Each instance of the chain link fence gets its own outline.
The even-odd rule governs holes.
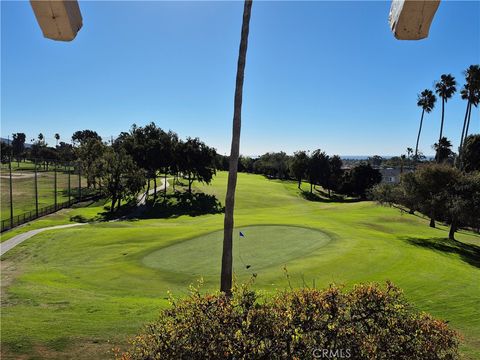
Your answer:
[[[1,232],[5,231],[32,220],[70,206],[82,200],[85,182],[82,176],[80,162],[63,162],[52,160],[39,159],[12,161],[2,162],[0,169],[1,204]]]

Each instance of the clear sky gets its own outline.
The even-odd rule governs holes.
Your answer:
[[[5,137],[14,132],[25,132],[29,140],[42,131],[51,145],[56,131],[66,140],[76,130],[90,128],[107,138],[129,129],[132,123],[143,125],[153,121],[162,128],[176,131],[181,137],[198,136],[223,154],[229,152],[235,76],[243,6],[242,2],[104,2],[80,1],[84,24],[76,39],[69,43],[56,42],[43,38],[28,2],[1,2],[1,136]],[[299,149],[312,150],[320,148],[330,154],[351,155],[397,155],[414,146],[421,112],[416,105],[416,95],[425,88],[431,88],[442,73],[451,73],[464,85],[463,69],[480,61],[480,2],[442,2],[432,25],[429,38],[420,42],[395,41],[388,24],[389,2],[257,2],[253,4],[244,93],[241,153],[250,155],[282,150],[290,153]],[[444,133],[457,147],[466,104],[458,95],[447,104]],[[441,111],[438,105],[426,118],[420,148],[425,154],[432,154],[431,146],[438,138]],[[472,132],[480,132],[480,115],[477,109],[472,115]]]

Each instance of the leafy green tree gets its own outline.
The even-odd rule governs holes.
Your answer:
[[[290,165],[290,169],[293,176],[297,181],[298,183],[298,188],[301,189],[301,184],[302,180],[305,176],[308,168],[309,163],[309,159],[307,153],[304,151],[298,151],[296,152],[295,152]]]
[[[415,212],[420,210],[420,205],[419,207],[421,197],[419,192],[419,188],[416,175],[413,171],[402,175],[401,180],[398,191],[396,195],[395,201],[403,205],[409,209],[409,214],[414,214]]]
[[[380,183],[375,185],[370,189],[367,192],[369,199],[377,202],[382,205],[387,205],[392,206],[395,204],[400,202],[400,186],[397,184],[384,183]]]
[[[175,192],[175,186],[178,181],[180,170],[180,165],[184,159],[181,158],[182,154],[182,151],[184,144],[183,140],[177,138],[172,144],[173,146],[173,153],[172,162],[170,166],[170,172],[173,176],[173,189]],[[228,170],[229,163],[228,158],[224,157],[223,161],[226,166],[226,170]],[[216,158],[215,167],[218,168],[218,155],[214,158]]]
[[[480,171],[480,134],[476,134],[474,135],[470,135],[465,139],[463,148],[462,157],[463,170],[467,172]]]
[[[56,146],[56,151],[60,160],[64,162],[71,162],[75,160],[76,158],[75,150],[73,146],[73,145],[61,141],[57,147]]]
[[[135,132],[135,138],[138,142],[137,145],[139,145],[136,150],[143,152],[146,167],[149,178],[153,178],[154,186],[154,202],[157,197],[157,179],[158,173],[166,163],[168,165],[170,155],[168,150],[162,142],[163,141],[164,143],[167,136],[164,131],[153,122],[151,123],[142,128],[142,127],[137,128]]]
[[[26,135],[23,133],[15,133],[13,134],[12,135],[12,140],[11,144],[12,150],[12,155],[16,158],[17,162],[17,167],[19,164],[19,160],[20,162],[21,158],[25,151],[25,147]]]
[[[457,178],[460,176],[459,170],[445,164],[425,164],[418,168],[415,173],[416,187],[412,196],[415,197],[421,212],[430,216],[430,226],[435,228],[435,220],[442,217],[442,215],[446,213],[448,193],[453,187]]]
[[[337,191],[340,189],[342,182],[343,174],[344,172],[342,168],[343,167],[343,163],[339,155],[335,155],[329,158],[329,167],[330,173],[328,189],[330,195],[330,190]]]
[[[435,85],[435,91],[440,98],[441,96],[442,102],[442,108],[441,123],[439,139],[439,144],[443,137],[444,116],[445,110],[445,104],[453,95],[456,91],[456,82],[454,77],[450,74],[442,74],[440,79]],[[440,156],[437,157],[439,160]]]
[[[101,175],[98,171],[99,169],[97,162],[97,160],[101,158],[107,148],[103,142],[97,137],[90,137],[80,141],[80,146],[78,146],[76,150],[78,158],[81,161],[82,171],[87,180],[87,188],[92,188],[90,187],[96,188]]]
[[[188,138],[185,142],[180,144],[178,151],[180,163],[179,164],[179,169],[188,180],[188,191],[191,195],[192,190],[191,186],[194,180],[208,184],[210,183],[216,171],[215,166],[215,161],[216,151],[208,146],[197,138]]]
[[[383,159],[384,161],[383,157],[382,157],[378,155],[374,155],[368,159],[368,162],[373,166],[377,166],[377,167],[382,165]]]
[[[97,132],[88,129],[84,130],[76,131],[71,138],[74,143],[78,145],[82,145],[83,143],[93,139],[93,140],[97,140],[101,142],[102,140],[101,136],[98,135]]]
[[[239,161],[239,171],[244,171],[248,173],[253,173],[255,160],[248,156],[240,156]]]
[[[168,171],[174,167],[175,156],[174,154],[179,140],[177,134],[171,131],[167,133],[162,131],[160,134],[159,143],[157,150],[157,159],[156,164],[159,169],[162,169],[164,176],[164,199],[166,199],[166,195],[167,189],[166,185],[167,181],[167,174],[173,171]]]
[[[457,173],[455,179],[453,179],[449,189],[446,189],[446,221],[450,224],[449,237],[450,240],[455,240],[455,233],[459,226],[471,225],[472,227],[476,225],[479,226],[480,212],[480,177],[478,172],[476,173]]]
[[[253,165],[253,168],[256,174],[257,173],[263,174],[270,178],[288,179],[289,170],[289,164],[290,160],[288,156],[285,152],[269,152],[264,154],[257,159]]]
[[[105,195],[111,199],[111,206],[110,211],[113,212],[120,207],[122,200],[128,200],[135,199],[139,192],[142,190],[145,183],[144,173],[135,163],[130,155],[128,155],[124,148],[120,147],[115,148],[113,147],[106,147],[102,155],[102,163],[100,166],[102,169],[102,181],[103,185],[102,190]],[[93,142],[98,141],[93,139],[89,142]]]
[[[156,184],[157,172],[159,169],[161,159],[159,159],[160,147],[160,139],[165,132],[153,122],[143,127],[138,127],[137,125],[133,124],[129,132],[122,132],[115,142],[118,146],[120,144],[134,160],[138,167],[143,169],[147,182],[146,196],[147,198],[150,191],[150,180],[154,180],[154,198],[156,198]]]
[[[360,164],[352,169],[349,173],[345,173],[344,182],[342,186],[342,192],[351,195],[358,196],[365,200],[367,191],[375,185],[381,182],[382,176],[379,170],[372,168],[370,164]]]
[[[44,164],[44,168],[48,171],[49,169],[49,165],[52,163],[56,163],[58,160],[58,154],[55,148],[46,146],[41,146],[39,149],[39,156],[41,160]]]
[[[12,146],[9,144],[5,142],[1,141],[0,143],[1,147],[0,154],[2,163],[7,163],[12,155]]]
[[[310,193],[312,193],[314,185],[325,185],[328,181],[330,175],[329,164],[329,158],[327,154],[319,149],[313,151],[311,157],[310,155],[307,171],[307,177],[310,183]]]
[[[224,171],[228,171],[229,163],[229,161],[228,156],[217,154],[216,159],[216,168],[219,170]],[[240,172],[245,171],[245,166],[243,162],[243,157],[241,156],[240,155],[239,160],[238,171]]]
[[[422,111],[420,123],[416,144],[414,156],[414,160],[418,162],[418,149],[420,137],[422,129],[424,116],[425,112],[429,113],[433,110],[436,100],[436,98],[432,91],[428,89],[424,89],[418,96],[417,101],[417,106],[421,107]],[[443,114],[442,117],[443,119]]]

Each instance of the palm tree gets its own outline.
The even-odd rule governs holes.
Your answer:
[[[38,141],[39,145],[43,145],[44,140],[44,136],[43,133],[39,133],[38,136]]]
[[[461,98],[467,101],[467,107],[464,120],[461,137],[459,150],[461,156],[461,150],[465,139],[468,135],[468,130],[470,122],[471,112],[471,107],[472,105],[476,107],[478,106],[480,99],[480,65],[471,65],[465,72],[465,77],[466,83],[461,91]]]
[[[452,146],[451,142],[446,137],[442,137],[439,141],[439,142],[434,144],[433,147],[435,149],[436,153],[436,159],[437,163],[441,163],[444,162],[450,158],[454,155],[453,151],[451,150]]]
[[[232,136],[231,151],[229,161],[229,171],[225,204],[224,231],[220,290],[228,296],[231,296],[233,270],[232,272],[233,258],[232,253],[233,247],[234,207],[235,193],[237,178],[241,125],[241,116],[244,74],[248,41],[249,27],[251,12],[252,0],[245,0],[244,6],[240,46],[237,67],[236,83],[234,103],[234,110]]]
[[[435,85],[435,91],[442,99],[442,112],[440,132],[439,139],[439,144],[443,136],[444,114],[445,103],[451,98],[456,91],[456,82],[454,77],[450,74],[442,74],[440,79]]]
[[[413,153],[413,149],[411,147],[407,147],[406,152],[407,150],[407,158],[410,159]]]
[[[428,89],[423,90],[417,99],[417,106],[422,107],[422,111],[420,125],[417,138],[414,158],[416,162],[418,159],[418,149],[419,141],[423,123],[424,114],[425,112],[429,113],[433,110],[435,102],[436,102],[436,98],[432,91]]]
[[[58,146],[58,142],[60,138],[60,135],[57,133],[55,133],[54,137],[56,140],[56,146]]]

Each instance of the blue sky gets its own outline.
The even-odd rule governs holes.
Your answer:
[[[73,42],[65,43],[43,39],[28,2],[1,2],[1,136],[6,137],[13,132],[26,132],[29,139],[42,132],[53,145],[53,134],[58,131],[65,141],[76,130],[90,128],[107,138],[129,129],[132,123],[143,125],[153,121],[163,128],[175,130],[181,137],[198,136],[223,154],[229,152],[235,76],[243,4],[239,2],[106,2],[80,1],[84,27]],[[442,2],[432,25],[429,38],[420,42],[395,41],[388,24],[389,2],[253,2],[245,81],[241,154],[254,154],[283,150],[289,153],[299,149],[312,150],[320,148],[330,154],[351,155],[392,155],[404,153],[407,146],[414,148],[421,110],[416,105],[416,95],[425,88],[431,88],[442,73],[452,73],[463,86],[463,71],[468,65],[480,62],[480,2]],[[456,95],[447,105],[444,133],[457,147],[466,104]],[[426,154],[432,154],[431,146],[438,137],[441,111],[438,107],[426,117],[420,148]],[[472,132],[480,132],[480,115],[477,109],[472,115]]]

